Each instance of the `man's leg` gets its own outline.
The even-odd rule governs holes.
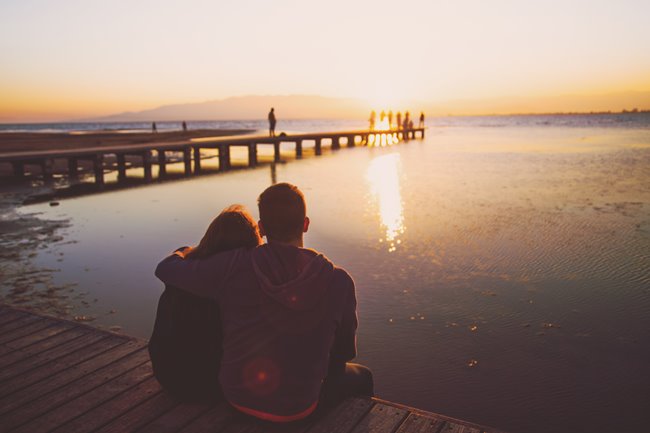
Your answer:
[[[330,407],[334,406],[346,398],[353,396],[365,396],[372,397],[374,394],[374,385],[372,373],[370,369],[362,365],[353,363],[346,363],[344,368],[331,368],[322,386],[321,397],[321,404],[326,407]]]

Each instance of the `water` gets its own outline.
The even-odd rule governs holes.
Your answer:
[[[21,213],[40,212],[43,219],[69,220],[69,228],[58,230],[63,238],[29,259],[35,265],[57,270],[53,275],[57,284],[78,283],[63,301],[78,315],[94,316],[96,326],[120,325],[125,333],[148,338],[162,284],[152,276],[156,263],[175,247],[197,243],[213,216],[230,203],[243,203],[256,215],[255,198],[273,180],[297,183],[305,193],[312,222],[305,244],[322,251],[354,276],[359,304],[358,360],[373,368],[379,397],[515,432],[641,432],[650,421],[647,405],[650,391],[650,116],[597,116],[526,116],[478,118],[447,118],[432,120],[426,138],[388,147],[344,149],[299,161],[62,200],[58,208],[43,204],[23,206]],[[294,123],[295,130],[323,129],[327,122]],[[344,129],[350,124],[330,122],[330,126]]]

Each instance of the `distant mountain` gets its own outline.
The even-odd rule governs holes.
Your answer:
[[[587,95],[532,96],[453,100],[440,102],[428,101],[411,101],[403,107],[372,107],[367,103],[359,99],[327,97],[312,95],[245,96],[195,103],[167,105],[137,112],[125,112],[113,115],[87,119],[82,121],[154,121],[207,120],[232,120],[265,119],[270,108],[275,107],[278,119],[366,119],[370,110],[392,109],[395,111],[407,109],[414,113],[424,110],[429,116],[452,115],[528,114],[570,112],[612,111],[616,112],[638,108],[639,110],[650,109],[650,92],[635,92],[631,91],[605,94]]]
[[[328,119],[347,118],[365,118],[369,109],[367,105],[360,100],[348,98],[338,98],[309,95],[282,95],[280,96],[245,96],[195,103],[167,105],[147,110],[136,112],[127,112],[84,120],[108,122],[115,121],[162,121],[191,120],[232,120],[265,119],[270,108],[275,106],[276,114],[280,119],[313,119],[324,118]]]

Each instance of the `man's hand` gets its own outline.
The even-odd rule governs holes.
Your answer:
[[[184,259],[187,253],[188,254],[192,249],[192,247],[187,246],[183,246],[174,251],[173,255],[174,254]]]

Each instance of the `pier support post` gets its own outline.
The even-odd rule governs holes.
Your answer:
[[[249,167],[253,167],[257,165],[257,148],[256,143],[253,142],[248,144],[248,149]]]
[[[315,154],[317,155],[321,155],[322,153],[322,139],[320,138],[316,138],[315,141]]]
[[[104,171],[103,162],[104,154],[96,154],[93,159],[93,167],[95,178],[95,183],[99,186],[104,186]]]
[[[355,135],[351,135],[347,137],[347,147],[350,148],[355,146]]]
[[[425,137],[425,130],[423,127],[420,132],[421,132],[421,138],[424,139]]]
[[[274,148],[274,162],[279,162],[281,161],[280,148],[280,143],[279,141],[275,141],[273,144]]]
[[[195,147],[193,148],[194,164],[194,173],[197,174],[201,172],[201,156],[200,149],[199,147]]]
[[[68,159],[68,175],[69,179],[74,179],[74,180],[78,179],[78,162],[77,158],[72,157]]]
[[[142,162],[144,170],[144,177],[145,181],[151,181],[152,179],[152,164],[151,151],[147,150],[142,153]]]
[[[302,140],[298,139],[300,140],[296,140],[296,158],[302,158]]]
[[[183,150],[184,166],[185,170],[184,172],[185,176],[190,176],[192,172],[192,149],[189,147],[185,147]]]
[[[125,154],[116,154],[117,165],[118,171],[118,180],[122,180],[126,179],[126,159]]]
[[[338,136],[332,138],[332,149],[335,150],[341,149],[340,148],[340,137]]]
[[[218,157],[219,161],[219,170],[226,170],[230,168],[230,148],[228,144],[225,143],[218,146],[219,153]]]
[[[53,162],[51,159],[47,158],[42,161],[41,166],[43,177],[46,180],[51,180],[53,176]]]
[[[157,150],[157,155],[159,167],[159,173],[158,177],[160,178],[161,177],[166,176],[167,172],[166,171],[166,155],[164,150],[158,149]]]
[[[13,171],[13,175],[17,177],[21,177],[24,176],[25,172],[24,162],[20,161],[16,162],[12,162]]]

